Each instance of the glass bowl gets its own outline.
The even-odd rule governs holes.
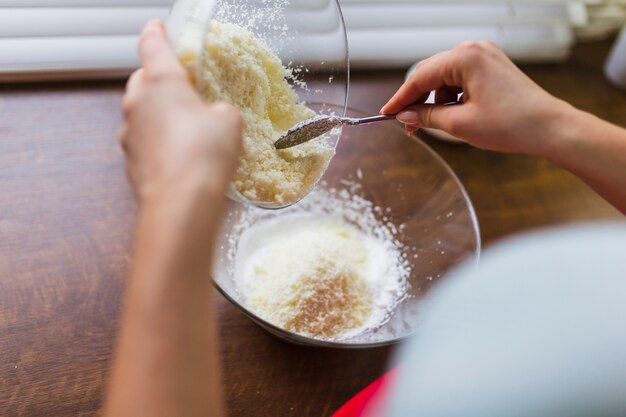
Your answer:
[[[411,267],[408,297],[398,304],[387,322],[378,328],[347,340],[334,341],[309,338],[282,329],[262,319],[248,309],[245,298],[237,289],[234,281],[235,257],[238,241],[243,231],[239,224],[243,216],[263,221],[286,215],[304,205],[311,196],[305,198],[298,204],[281,211],[269,211],[230,202],[220,235],[213,277],[219,291],[254,321],[272,334],[296,344],[346,348],[374,347],[394,343],[410,335],[414,330],[422,296],[453,267],[463,261],[478,262],[480,251],[480,237],[478,224],[472,204],[464,188],[448,165],[432,150],[418,138],[406,136],[400,126],[393,121],[366,126],[345,128],[337,148],[337,154],[317,187],[329,189],[346,190],[367,199],[382,209],[375,215],[385,223],[390,223],[397,232],[394,237],[404,245],[403,255]],[[349,109],[348,115],[365,118],[366,113]]]
[[[295,73],[295,80],[288,80],[301,100],[306,103],[322,103],[318,108],[318,113],[345,115],[348,95],[349,65],[347,37],[341,9],[337,0],[278,0],[274,1],[210,0],[179,0],[173,5],[166,23],[168,36],[179,57],[189,72],[198,90],[202,95],[204,81],[200,63],[204,62],[206,40],[212,19],[224,23],[234,23],[247,29],[264,42],[281,59],[283,66]],[[229,197],[244,203],[264,208],[273,209],[283,208],[293,203],[281,206],[272,203],[248,200],[231,185]],[[336,147],[341,135],[339,130],[325,136],[331,147]],[[246,82],[244,74],[240,82]]]

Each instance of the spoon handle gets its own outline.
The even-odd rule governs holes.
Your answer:
[[[359,119],[355,119],[356,123],[353,124],[357,125],[367,124],[371,123],[396,119],[396,115],[394,114],[392,115],[380,115],[369,117]]]

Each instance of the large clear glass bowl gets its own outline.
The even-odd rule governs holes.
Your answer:
[[[235,23],[249,30],[258,38],[264,41],[281,60],[284,67],[295,70],[297,74],[297,82],[289,81],[303,102],[310,103],[322,103],[317,109],[319,113],[345,115],[348,96],[349,66],[347,37],[341,9],[337,0],[275,0],[271,1],[251,0],[179,0],[173,5],[166,23],[168,36],[177,53],[187,68],[201,94],[204,81],[200,63],[204,62],[206,38],[212,19],[224,23]],[[230,198],[259,207],[272,209],[283,208],[270,202],[250,201],[231,186]],[[335,148],[340,137],[339,131],[325,137],[329,144]],[[245,74],[242,74],[241,83],[246,83]]]
[[[478,224],[472,204],[464,188],[448,165],[430,148],[416,137],[409,138],[394,121],[372,125],[346,128],[337,147],[337,153],[318,187],[351,190],[351,185],[346,180],[358,181],[361,186],[357,193],[385,210],[377,214],[381,221],[392,223],[398,231],[396,238],[403,243],[405,256],[411,266],[409,297],[396,307],[389,321],[376,330],[348,340],[336,341],[319,340],[292,333],[268,323],[248,309],[245,299],[235,287],[233,258],[227,254],[234,252],[241,233],[236,226],[242,216],[250,211],[255,211],[255,217],[261,222],[297,209],[297,205],[279,212],[264,210],[230,202],[221,233],[213,278],[217,287],[223,295],[258,324],[274,335],[294,343],[307,345],[348,348],[372,347],[393,343],[410,335],[414,330],[422,298],[439,279],[445,279],[446,272],[463,261],[478,263],[480,251],[480,237]],[[349,109],[348,114],[357,117],[365,117],[366,113]]]

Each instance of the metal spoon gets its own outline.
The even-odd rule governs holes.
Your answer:
[[[363,118],[351,118],[323,115],[317,115],[299,123],[290,129],[280,138],[275,143],[276,149],[285,149],[305,143],[322,135],[341,125],[358,125],[396,119],[396,115],[381,115]]]

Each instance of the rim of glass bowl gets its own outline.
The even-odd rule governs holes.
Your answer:
[[[172,7],[167,20],[168,36],[172,45],[176,45],[185,24],[195,24],[201,33],[199,49],[197,52],[200,62],[204,61],[205,49],[201,46],[206,43],[210,21],[217,4],[217,0],[177,0]],[[346,90],[342,104],[314,102],[308,102],[307,105],[322,105],[339,107],[344,117],[347,111],[350,88],[350,52],[344,16],[338,0],[331,0],[337,11],[341,25],[343,41],[346,47],[344,56],[346,77],[345,84]],[[228,197],[235,201],[251,206],[267,210],[277,210],[286,208],[300,201],[305,195],[298,200],[284,205],[275,205],[256,202],[247,198],[239,192],[231,181],[228,192]],[[197,89],[200,93],[203,89],[203,79],[201,75],[201,68],[198,64],[196,71]],[[340,135],[334,145],[335,150],[341,138]],[[323,175],[322,174],[315,185],[315,187]]]
[[[257,315],[231,296],[226,290],[222,288],[216,280],[213,280],[214,285],[221,294],[232,304],[265,330],[271,333],[275,336],[292,343],[308,346],[348,349],[361,349],[381,347],[396,344],[412,336],[414,331],[407,334],[383,341],[373,342],[354,343],[338,341],[322,340],[300,335],[281,328],[263,319]],[[443,158],[419,137],[414,135],[410,138],[424,149],[428,153],[441,165],[460,190],[462,196],[470,217],[474,233],[475,245],[475,250],[473,255],[474,267],[478,266],[482,250],[482,245],[479,222],[473,204],[464,186],[456,174]],[[366,116],[366,112],[350,107],[348,107],[349,112]],[[399,126],[389,126],[390,129],[395,129],[404,135],[404,131]],[[470,262],[470,256],[461,265]]]
[[[204,62],[204,47],[208,33],[208,27],[218,0],[176,0],[170,9],[166,22],[167,34],[171,44],[177,49],[179,40],[184,28],[189,25],[193,25],[200,33],[200,41],[197,46],[198,62]],[[200,73],[201,69],[198,64],[195,75],[197,84],[197,91],[203,90],[203,81]]]

